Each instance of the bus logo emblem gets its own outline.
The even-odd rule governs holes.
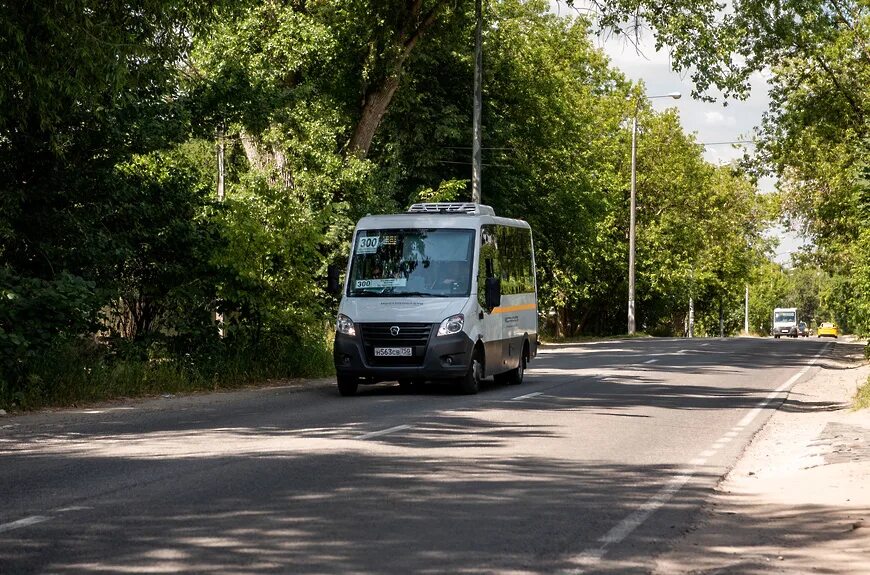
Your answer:
[[[398,336],[400,330],[399,326],[391,326],[390,328],[390,332],[392,336]]]

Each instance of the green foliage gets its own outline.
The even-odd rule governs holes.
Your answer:
[[[324,240],[322,230],[330,212],[314,212],[295,198],[254,175],[250,175],[243,180],[245,187],[237,192],[232,192],[219,216],[223,236],[226,241],[225,248],[214,253],[212,262],[221,269],[222,280],[219,289],[222,312],[240,312],[239,320],[258,332],[268,325],[289,329],[317,323],[323,312],[320,305],[321,287],[316,279],[321,272],[322,262],[318,248]]]
[[[798,307],[799,319],[806,322],[813,329],[823,322],[835,322],[844,333],[852,333],[860,329],[853,320],[860,311],[852,308],[855,286],[854,279],[839,275],[830,275],[818,267],[803,266],[787,269],[771,262],[757,268],[754,274],[750,289],[750,320],[751,330],[762,335],[769,335],[771,330],[772,310],[776,307]]]
[[[343,262],[354,221],[363,214],[398,211],[414,201],[469,200],[473,3],[424,0],[213,3],[196,7],[167,0],[136,4],[43,3],[0,7],[0,68],[7,78],[0,90],[0,231],[0,402],[30,407],[76,400],[235,385],[260,378],[325,373],[330,362],[323,330],[336,302],[324,292],[327,265]],[[486,3],[483,170],[483,199],[501,215],[527,219],[534,230],[541,307],[555,336],[622,333],[626,319],[631,119],[638,117],[637,299],[639,327],[651,334],[681,333],[689,297],[694,300],[700,331],[718,332],[720,314],[729,332],[740,328],[743,286],[753,284],[753,329],[785,300],[860,331],[870,326],[870,236],[867,232],[866,126],[859,122],[866,101],[866,70],[860,67],[862,27],[832,29],[820,5],[806,5],[795,33],[783,26],[799,9],[790,5],[773,15],[756,0],[738,2],[734,14],[717,11],[713,1],[648,5],[619,1],[602,4],[602,23],[617,25],[629,14],[643,15],[674,47],[677,66],[695,70],[699,91],[715,85],[740,94],[749,71],[763,62],[776,64],[775,110],[766,129],[765,155],[781,176],[785,212],[804,221],[820,249],[800,270],[790,273],[763,263],[768,247],[761,234],[773,211],[745,172],[706,165],[695,140],[683,133],[675,112],[653,113],[640,86],[632,86],[589,41],[590,20],[555,16],[545,0],[492,0]],[[218,157],[222,158],[222,199],[217,198]],[[825,89],[836,94],[827,109]],[[761,29],[765,16],[775,29]]]
[[[716,87],[727,96],[747,96],[752,72],[771,69],[771,105],[762,128],[756,168],[760,173],[771,172],[779,177],[784,219],[802,229],[815,246],[810,264],[819,266],[832,276],[825,298],[828,313],[858,333],[870,333],[870,268],[867,264],[868,193],[867,178],[870,101],[870,68],[867,64],[870,6],[862,0],[773,3],[757,0],[736,0],[726,10],[714,0],[701,2],[677,0],[662,3],[615,1],[594,1],[600,27],[633,35],[648,24],[656,35],[657,48],[669,44],[675,70],[688,72],[695,83],[695,94],[711,100],[710,88]]]
[[[28,362],[44,353],[58,340],[70,340],[94,330],[96,324],[94,283],[64,272],[52,281],[21,277],[7,267],[0,269],[0,393],[7,393],[15,388],[15,384],[24,375]]]
[[[111,232],[110,241],[115,253],[115,264],[111,270],[116,297],[110,304],[110,324],[114,335],[137,341],[163,333],[183,331],[182,323],[190,323],[192,313],[208,318],[207,304],[214,298],[213,288],[208,285],[214,272],[209,266],[209,256],[219,244],[215,227],[204,215],[209,202],[209,187],[199,180],[196,170],[182,154],[176,151],[139,156],[117,166],[118,182],[114,196],[119,206],[103,220],[103,226]]]
[[[589,24],[585,19],[566,20],[549,13],[547,3],[503,1],[490,4],[486,17],[492,24],[484,39],[487,71],[484,86],[483,200],[500,214],[529,220],[535,232],[540,304],[555,320],[550,327],[561,335],[583,333],[619,333],[625,330],[630,133],[625,124],[635,110],[628,83],[588,41]],[[742,299],[742,284],[766,243],[759,236],[772,212],[742,174],[706,167],[694,142],[683,134],[676,115],[656,116],[646,104],[640,106],[638,276],[641,322],[664,333],[681,333],[690,290],[694,289],[700,310],[717,307],[721,295],[732,308]],[[467,101],[472,75],[469,41],[438,37],[419,47],[370,158],[387,167],[401,206],[407,203],[403,190],[435,190],[445,181],[457,181],[470,173],[471,106],[459,107],[456,102]],[[467,18],[465,38],[471,37],[473,21]],[[470,200],[468,187],[456,199]]]
[[[870,12],[865,2],[845,2],[833,6],[823,3],[808,5],[800,26],[786,34],[773,68],[771,110],[762,129],[762,154],[768,168],[778,174],[784,219],[799,226],[815,246],[808,260],[832,276],[824,287],[823,300],[828,312],[845,328],[856,333],[870,333],[870,267],[867,254],[870,247],[868,217],[870,202],[867,179],[870,134],[866,120],[870,105],[870,97],[866,88],[870,79],[870,69],[867,65],[867,31],[870,26]]]
[[[467,188],[469,180],[447,180],[439,183],[438,188],[425,188],[417,192],[415,196],[412,198],[411,203],[424,202],[449,202],[456,201],[460,193],[464,192]]]

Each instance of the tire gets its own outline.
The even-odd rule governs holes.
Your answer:
[[[480,359],[481,355],[476,349],[472,354],[471,360],[468,371],[459,381],[459,389],[462,394],[472,395],[478,393],[480,388],[480,383],[483,378],[484,368],[483,364]]]
[[[524,374],[526,363],[525,356],[521,356],[518,367],[510,371],[505,374],[505,382],[509,385],[519,385],[523,383],[524,379]]]
[[[341,396],[348,397],[356,395],[358,387],[358,381],[354,378],[346,376],[337,376],[337,384],[339,392]]]

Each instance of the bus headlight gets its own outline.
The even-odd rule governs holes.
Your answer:
[[[338,314],[336,325],[336,329],[338,333],[349,336],[355,336],[356,332],[354,322],[347,316],[343,314]]]
[[[451,335],[462,331],[464,324],[464,317],[461,313],[442,320],[437,333],[437,336]]]

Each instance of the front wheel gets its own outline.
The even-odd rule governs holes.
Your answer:
[[[479,391],[480,383],[483,378],[483,364],[480,358],[480,353],[475,350],[472,355],[471,361],[467,373],[459,380],[459,388],[462,394],[477,394]]]
[[[337,376],[337,384],[340,395],[347,397],[356,395],[358,387],[358,382],[356,378],[345,376]]]

